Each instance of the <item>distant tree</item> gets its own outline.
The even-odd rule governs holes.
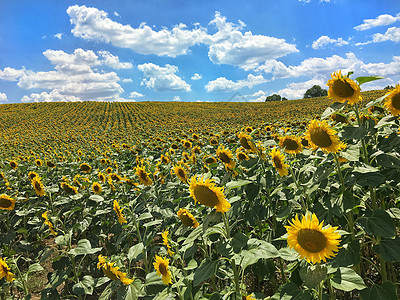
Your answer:
[[[309,98],[318,97],[327,96],[327,90],[323,89],[318,85],[314,85],[314,86],[308,89],[305,93],[303,97],[305,100],[305,98]]]
[[[389,85],[384,88],[385,89],[394,89],[394,86],[390,85]]]
[[[274,101],[280,101],[282,100],[281,96],[277,94],[272,94],[274,95],[267,96],[265,102]]]
[[[289,100],[285,97],[282,97],[281,101],[282,99],[282,101],[287,100]]]

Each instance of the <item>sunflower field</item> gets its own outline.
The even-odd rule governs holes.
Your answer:
[[[268,103],[226,103],[118,102],[44,103],[0,105],[0,299],[179,299],[184,300],[227,299],[397,299],[400,291],[400,120],[400,84],[391,90],[361,92],[361,85],[379,77],[359,77],[353,80],[339,71],[330,75],[328,97]]]

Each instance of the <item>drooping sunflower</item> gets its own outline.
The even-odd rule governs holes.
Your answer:
[[[35,176],[32,180],[31,183],[35,191],[38,196],[43,196],[45,193],[43,183],[41,182],[41,178],[39,176]]]
[[[72,186],[68,183],[66,182],[62,182],[61,185],[62,188],[66,193],[71,194],[76,194],[78,193],[78,189],[76,187]]]
[[[339,227],[331,227],[331,226],[323,228],[323,220],[321,224],[315,214],[309,215],[303,216],[301,222],[297,214],[291,222],[289,222],[290,226],[285,226],[288,234],[287,242],[289,247],[295,249],[299,254],[301,258],[306,258],[308,262],[314,263],[318,263],[322,261],[326,262],[326,259],[334,257],[339,248],[339,246],[341,235],[335,231]]]
[[[136,167],[136,174],[139,178],[142,184],[148,186],[152,184],[152,180],[151,179],[149,176],[149,175],[145,170],[145,166],[139,167],[140,166]]]
[[[333,101],[343,103],[348,100],[348,104],[352,105],[360,101],[361,101],[361,90],[359,85],[355,82],[346,76],[343,76],[340,71],[331,74],[331,78],[326,85],[329,86],[328,94],[328,98],[332,99]]]
[[[88,173],[92,170],[92,167],[86,163],[82,163],[80,166],[80,168],[83,172]]]
[[[235,161],[233,160],[233,156],[232,152],[228,149],[224,148],[224,146],[222,145],[220,145],[217,150],[216,152],[217,156],[224,164],[226,168],[231,170],[235,168]]]
[[[49,227],[50,232],[51,232],[54,236],[58,234],[54,231],[54,229],[53,224],[49,221],[48,216],[48,211],[46,211],[42,213],[42,217],[45,219],[44,224],[48,225]]]
[[[182,223],[186,226],[197,228],[199,225],[198,221],[195,218],[188,210],[184,208],[180,208],[177,214]]]
[[[303,151],[302,150],[301,138],[297,137],[293,135],[289,135],[291,136],[286,136],[280,137],[279,147],[280,146],[286,152],[290,154],[297,154]]]
[[[15,275],[9,270],[11,270],[6,263],[5,260],[3,260],[0,256],[0,280],[5,277],[8,282],[11,282],[16,279],[14,277]]]
[[[305,137],[308,141],[311,147],[315,150],[319,148],[325,152],[329,153],[330,152],[337,152],[346,146],[342,143],[341,143],[337,134],[336,131],[329,126],[326,121],[312,120],[309,125],[307,130],[305,134]]]
[[[102,188],[100,184],[97,182],[93,182],[92,187],[93,192],[97,194],[100,194],[102,192]]]
[[[124,285],[130,285],[134,280],[127,277],[126,278],[126,273],[119,271],[119,267],[114,266],[115,262],[107,262],[106,259],[107,257],[100,255],[98,257],[99,263],[98,261],[97,267],[98,269],[102,269],[104,274],[109,278],[114,281],[120,280]]]
[[[199,179],[197,179],[195,175],[191,179],[189,190],[190,190],[190,194],[194,199],[195,203],[198,202],[206,206],[211,207],[215,207],[217,212],[226,213],[232,205],[227,201],[225,196],[223,187],[216,187],[214,182],[209,178],[204,181],[204,176]]]
[[[186,170],[182,164],[180,164],[175,166],[174,167],[174,172],[178,178],[179,178],[181,182],[186,183],[188,179],[187,173]]]
[[[124,209],[120,207],[118,202],[116,201],[118,200],[114,200],[113,205],[113,209],[117,214],[119,223],[122,225],[123,223],[127,223],[126,219],[124,217],[122,212],[123,210]]]
[[[155,258],[155,262],[153,262],[153,265],[156,271],[156,274],[162,276],[163,283],[166,285],[171,284],[172,282],[171,277],[171,273],[169,269],[168,270],[169,263],[169,259],[156,255]]]
[[[238,137],[240,141],[241,146],[247,150],[252,150],[253,152],[257,152],[257,150],[254,143],[252,141],[252,137],[248,134],[244,132],[240,132],[242,133],[239,133]]]
[[[3,195],[0,195],[0,210],[8,210],[10,211],[14,209],[15,207],[16,200],[12,198],[5,194],[1,194]]]
[[[174,254],[174,253],[171,249],[171,247],[169,243],[168,234],[169,236],[169,231],[165,230],[167,231],[163,231],[162,234],[163,244],[167,247],[167,251],[169,256],[173,256]]]
[[[395,88],[386,94],[388,95],[385,100],[384,106],[388,109],[393,116],[396,116],[400,114],[400,84],[396,84]]]
[[[288,175],[288,169],[289,165],[284,163],[285,158],[283,154],[281,153],[279,149],[275,147],[271,152],[270,154],[272,159],[273,165],[276,169],[281,177]]]

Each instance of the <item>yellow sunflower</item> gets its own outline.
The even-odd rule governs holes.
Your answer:
[[[188,210],[184,208],[180,208],[177,214],[182,223],[186,226],[197,228],[199,225],[198,221],[194,218],[194,217]]]
[[[160,158],[162,163],[164,164],[168,164],[170,161],[168,154],[164,155],[160,155],[162,156]]]
[[[169,264],[169,259],[161,257],[157,255],[155,257],[155,262],[153,263],[154,267],[156,270],[156,274],[162,276],[163,283],[166,285],[171,284],[172,282],[171,277],[171,273],[168,268]]]
[[[326,262],[326,259],[334,257],[339,248],[339,246],[341,235],[336,232],[337,227],[331,227],[331,226],[323,228],[323,220],[321,224],[315,214],[304,216],[300,222],[298,215],[290,222],[289,221],[290,226],[285,226],[288,234],[287,242],[289,247],[295,249],[299,254],[301,258],[306,258],[308,262],[315,263],[319,263],[322,261]]]
[[[100,194],[102,192],[102,188],[100,184],[97,182],[93,182],[92,187],[93,192],[97,194]]]
[[[103,184],[106,180],[106,176],[101,172],[99,172],[98,177],[99,179]]]
[[[174,166],[174,171],[177,177],[184,183],[186,183],[188,179],[187,173],[185,169],[182,165],[183,164],[178,164],[180,165]]]
[[[126,219],[124,217],[122,212],[123,210],[124,209],[120,207],[118,202],[115,200],[114,199],[113,205],[113,209],[117,214],[119,223],[122,225],[123,223],[127,223]]]
[[[40,167],[43,165],[43,161],[40,159],[36,159],[35,162],[36,165]]]
[[[400,84],[396,84],[395,89],[394,89],[386,94],[388,95],[386,98],[384,105],[390,112],[393,116],[396,116],[400,114]]]
[[[312,120],[309,125],[307,130],[305,134],[305,137],[308,141],[311,147],[315,150],[319,148],[325,152],[337,152],[345,147],[345,144],[341,143],[337,135],[336,131],[329,126],[326,121]]]
[[[80,166],[80,168],[83,172],[88,173],[90,172],[92,168],[91,167],[91,166],[86,163],[82,163]]]
[[[9,162],[9,164],[12,169],[16,169],[18,166],[17,162],[16,162],[13,160]]]
[[[48,211],[44,211],[46,212],[42,213],[42,217],[45,219],[44,224],[48,225],[49,227],[49,229],[54,236],[58,234],[52,229],[54,228],[52,223],[49,221],[48,216]]]
[[[241,161],[246,160],[246,161],[250,159],[250,157],[245,153],[247,152],[243,151],[239,148],[237,148],[236,152],[236,156],[239,161]]]
[[[204,182],[204,176],[198,179],[194,175],[191,179],[189,190],[190,190],[190,194],[194,199],[195,203],[199,202],[204,205],[210,207],[215,207],[217,212],[223,213],[229,210],[231,206],[227,200],[224,194],[224,187],[216,187],[214,182],[210,179],[206,179]]]
[[[205,156],[203,159],[203,161],[207,164],[213,164],[217,162],[216,158],[211,156]]]
[[[136,167],[136,174],[139,178],[142,184],[148,186],[152,184],[152,180],[150,179],[149,175],[145,170],[145,166],[139,167],[140,166]]]
[[[228,149],[225,149],[223,145],[220,145],[217,150],[216,152],[217,156],[224,164],[227,169],[234,169],[235,167],[235,163],[233,160],[233,156],[232,152]]]
[[[47,167],[51,168],[55,168],[57,166],[51,161],[46,161],[46,163]]]
[[[241,146],[247,150],[252,150],[253,152],[257,152],[257,150],[254,144],[251,140],[252,140],[252,137],[248,134],[244,132],[240,132],[242,133],[239,133],[238,137],[240,141]]]
[[[16,276],[12,273],[11,273],[10,269],[4,260],[0,257],[0,281],[4,276],[8,282],[11,282],[16,279],[13,277]]]
[[[43,196],[45,193],[43,183],[41,182],[41,178],[39,176],[35,176],[32,180],[31,183],[35,191],[38,196]]]
[[[98,257],[99,263],[98,261],[97,267],[98,269],[102,269],[104,274],[109,278],[114,281],[120,280],[124,285],[130,285],[134,280],[127,277],[126,278],[126,273],[119,271],[119,267],[114,266],[115,262],[108,262],[107,263],[106,258],[108,258],[101,255],[99,255]]]
[[[169,243],[168,237],[169,233],[169,231],[165,230],[167,231],[163,231],[161,235],[162,235],[163,243],[167,248],[167,251],[169,256],[173,256],[174,254],[174,253],[171,249],[171,247]]]
[[[343,76],[340,71],[331,74],[331,79],[327,82],[327,86],[329,86],[328,94],[328,98],[332,99],[333,101],[343,103],[348,100],[348,104],[352,105],[360,101],[361,101],[361,90],[359,85],[355,82],[346,76]]]
[[[66,182],[62,182],[61,185],[62,188],[66,193],[71,194],[76,194],[78,193],[78,189],[76,187],[72,186],[68,183]]]
[[[14,209],[15,207],[16,200],[12,198],[5,194],[1,194],[3,195],[0,195],[0,210],[10,210],[10,211]]]
[[[286,136],[280,137],[279,147],[280,146],[286,152],[290,154],[297,154],[303,151],[302,147],[301,140],[300,138],[293,135],[289,135],[291,136]]]
[[[284,163],[285,158],[278,148],[274,148],[271,152],[270,154],[272,159],[273,165],[276,169],[281,177],[288,175],[288,169],[289,165]]]

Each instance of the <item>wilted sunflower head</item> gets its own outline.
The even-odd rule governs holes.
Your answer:
[[[303,216],[300,222],[298,215],[291,221],[289,226],[285,226],[288,234],[287,242],[289,247],[295,249],[299,254],[301,258],[306,258],[308,262],[315,263],[319,263],[322,261],[326,262],[327,257],[328,258],[334,257],[339,248],[340,238],[340,234],[336,232],[337,227],[330,227],[323,228],[323,220],[321,224],[315,214]]]
[[[279,145],[285,152],[292,154],[297,154],[303,151],[302,147],[301,140],[300,138],[293,135],[289,135],[291,136],[284,136],[280,138]]]
[[[390,112],[393,116],[396,116],[400,114],[400,84],[396,84],[395,88],[391,91],[387,93],[387,96],[384,105]]]
[[[328,98],[332,99],[333,101],[343,103],[347,100],[350,105],[352,105],[360,101],[361,101],[361,90],[359,85],[347,76],[343,76],[340,71],[331,74],[331,79],[326,83],[329,87],[328,94]]]
[[[334,152],[334,154],[346,146],[342,143],[340,141],[335,130],[329,127],[326,121],[312,120],[309,125],[307,130],[305,134],[305,137],[308,141],[311,147],[315,150],[319,148],[325,152]]]

